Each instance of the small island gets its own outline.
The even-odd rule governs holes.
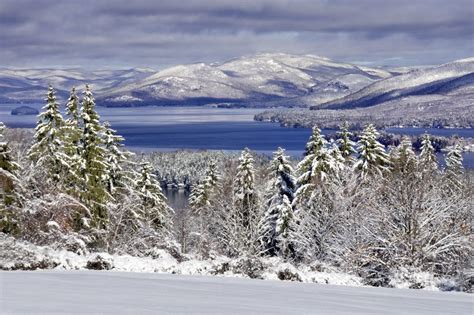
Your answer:
[[[21,115],[19,116],[28,115],[38,115],[39,113],[37,109],[27,106],[21,106],[16,108],[11,111],[11,115]]]

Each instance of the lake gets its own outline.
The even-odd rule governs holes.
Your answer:
[[[96,107],[103,120],[108,120],[117,131],[126,139],[125,144],[129,149],[139,151],[190,149],[203,149],[239,151],[246,147],[256,151],[269,154],[274,151],[280,146],[286,149],[288,154],[298,157],[302,153],[311,131],[304,128],[283,128],[277,123],[253,121],[254,114],[259,113],[262,109],[226,109],[203,107],[152,107],[130,108],[112,108]],[[402,134],[418,135],[427,132],[434,135],[447,136],[456,134],[465,137],[474,137],[474,129],[433,129],[411,128],[391,128],[387,131]],[[36,116],[11,116],[10,111],[18,105],[0,105],[0,120],[10,127],[34,127],[36,123]],[[465,153],[465,167],[474,168],[474,153]],[[323,133],[334,133],[334,130],[323,130]],[[28,105],[40,109],[42,105]]]

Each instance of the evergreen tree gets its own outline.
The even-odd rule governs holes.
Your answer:
[[[43,108],[43,112],[40,114],[34,137],[34,142],[29,152],[29,156],[36,164],[45,167],[49,172],[54,181],[60,181],[62,170],[70,168],[67,157],[63,152],[62,129],[64,122],[63,118],[59,110],[59,106],[57,102],[54,90],[50,85],[47,96],[47,103]]]
[[[379,134],[375,127],[370,123],[364,130],[358,143],[358,152],[359,156],[358,159],[354,165],[354,169],[357,170],[362,178],[366,178],[367,176],[378,175],[382,175],[382,173],[389,170],[389,161],[387,153],[386,153],[383,145],[377,141]]]
[[[136,188],[141,200],[141,207],[140,214],[146,226],[150,226],[158,231],[168,233],[171,231],[172,224],[170,217],[172,210],[166,203],[166,198],[162,192],[161,186],[156,177],[151,171],[151,167],[148,163],[144,163],[139,176],[136,182]]]
[[[425,134],[424,136],[423,134],[422,142],[421,151],[419,155],[419,165],[422,171],[425,172],[433,172],[437,170],[438,168],[437,160],[434,147],[433,147],[429,134]]]
[[[103,126],[104,130],[104,142],[106,153],[106,157],[107,166],[106,177],[107,189],[110,194],[114,194],[117,189],[123,188],[132,181],[129,171],[128,173],[124,167],[127,165],[129,158],[132,154],[129,152],[122,149],[124,138],[121,136],[116,134],[116,131],[112,129],[109,122],[105,122]]]
[[[294,207],[298,210],[298,208],[305,207],[304,203],[308,200],[311,193],[317,185],[321,185],[328,179],[330,174],[338,175],[336,174],[343,166],[343,159],[339,150],[335,145],[330,149],[328,149],[328,144],[323,134],[321,134],[319,129],[315,127],[307,145],[306,146],[306,154],[301,162],[297,165],[297,171],[298,177],[296,181],[296,186],[297,188],[294,203]]]
[[[208,166],[205,177],[193,190],[190,196],[189,201],[190,206],[193,210],[195,214],[200,214],[206,208],[210,205],[210,199],[211,195],[215,190],[217,186],[219,178],[217,171],[217,167],[215,163],[211,162]]]
[[[341,155],[347,162],[351,162],[355,161],[353,155],[357,152],[354,148],[355,144],[351,139],[352,135],[353,135],[349,130],[347,121],[346,121],[340,126],[340,130],[338,133],[339,138],[337,141]]]
[[[394,148],[395,153],[392,159],[393,171],[403,174],[414,174],[417,165],[417,161],[416,156],[413,150],[411,141],[409,137],[403,136],[400,144],[395,150]]]
[[[463,187],[462,177],[464,172],[462,152],[459,143],[457,143],[451,149],[448,153],[445,160],[446,166],[445,173],[445,177],[448,190],[452,192],[459,192]]]
[[[218,215],[211,210],[211,201],[213,196],[218,190],[218,183],[219,177],[217,171],[217,165],[212,161],[208,166],[205,176],[201,183],[194,188],[189,198],[189,204],[194,215],[198,217],[199,221],[199,246],[198,244],[199,253],[203,258],[208,251],[209,245],[209,239],[211,231],[215,228],[211,226],[216,219],[215,216]]]
[[[66,121],[66,125],[72,126],[79,127],[80,122],[79,103],[79,99],[77,95],[76,90],[75,88],[72,88],[69,99],[68,100],[66,106],[66,114],[68,117]]]
[[[251,213],[255,209],[257,202],[257,197],[255,189],[255,179],[254,160],[248,148],[245,148],[242,153],[239,159],[239,164],[237,168],[237,172],[234,187],[234,191],[235,205],[237,209],[239,218],[243,221],[241,222],[244,228],[249,226]]]
[[[102,135],[104,131],[99,121],[100,117],[95,110],[95,104],[93,95],[88,85],[86,85],[86,89],[83,96],[81,114],[83,129],[81,155],[81,173],[84,180],[84,186],[82,190],[82,200],[92,209],[92,223],[94,227],[101,229],[107,227],[108,217],[107,210],[105,206],[106,202],[110,199],[110,195],[107,191],[105,183],[108,166],[106,159],[106,151],[103,146]]]
[[[77,96],[75,88],[71,90],[70,96],[66,105],[66,112],[67,118],[62,129],[62,134],[64,146],[64,152],[66,153],[69,165],[68,171],[63,180],[67,190],[74,195],[79,196],[79,192],[83,186],[81,172],[81,146],[80,144],[83,132],[80,126],[79,117],[80,119],[79,110],[79,100]]]
[[[320,175],[312,172],[314,168],[321,170],[323,168],[318,158],[321,160],[328,160],[327,152],[323,152],[327,143],[325,137],[321,134],[321,130],[317,127],[313,127],[312,134],[307,142],[303,159],[297,166],[297,171],[298,177],[296,180],[296,185],[297,189],[295,201],[297,204],[304,199],[304,196],[308,194],[315,183],[314,177]]]
[[[282,203],[278,206],[278,216],[276,222],[275,232],[276,236],[276,242],[278,245],[278,252],[279,256],[289,259],[294,257],[295,253],[295,241],[299,238],[295,235],[296,233],[296,227],[295,220],[291,203],[287,195],[283,195]]]
[[[18,231],[18,227],[14,209],[11,208],[17,199],[16,189],[19,181],[17,176],[20,168],[18,164],[14,162],[11,156],[11,151],[8,144],[4,139],[4,132],[5,128],[4,124],[0,121],[0,232],[9,233],[14,233]]]
[[[259,224],[259,239],[263,253],[272,256],[285,252],[285,256],[288,251],[293,251],[293,245],[285,244],[286,248],[282,248],[283,239],[290,235],[289,231],[291,226],[294,226],[292,210],[287,207],[293,201],[295,186],[292,168],[287,157],[284,153],[284,149],[279,148],[274,154],[270,169],[272,178],[266,193],[267,200],[265,204],[264,212]]]

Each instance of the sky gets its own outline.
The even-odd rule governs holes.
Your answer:
[[[458,59],[474,56],[474,0],[233,0],[108,0],[0,0],[0,67],[49,67],[60,68],[79,67],[90,69],[134,68],[141,67],[160,69],[173,65],[200,62],[221,62],[231,58],[267,52],[319,55],[342,61],[370,65],[404,66],[440,64]]]

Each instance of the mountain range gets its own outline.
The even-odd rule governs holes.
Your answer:
[[[147,69],[86,71],[79,69],[12,69],[0,68],[0,103],[35,103],[44,101],[46,88],[51,83],[57,90],[59,100],[65,100],[74,85],[81,89],[86,82],[92,86],[98,105],[115,107],[128,106],[166,105],[170,106],[185,105],[200,105],[258,107],[299,107],[317,109],[348,109],[369,107],[387,103],[392,106],[398,102],[417,104],[427,102],[443,102],[447,104],[461,100],[471,106],[474,93],[474,58],[459,60],[439,66],[391,69],[364,66],[334,61],[323,57],[311,55],[294,55],[277,53],[241,57],[221,63],[199,63],[177,66],[158,71]]]

